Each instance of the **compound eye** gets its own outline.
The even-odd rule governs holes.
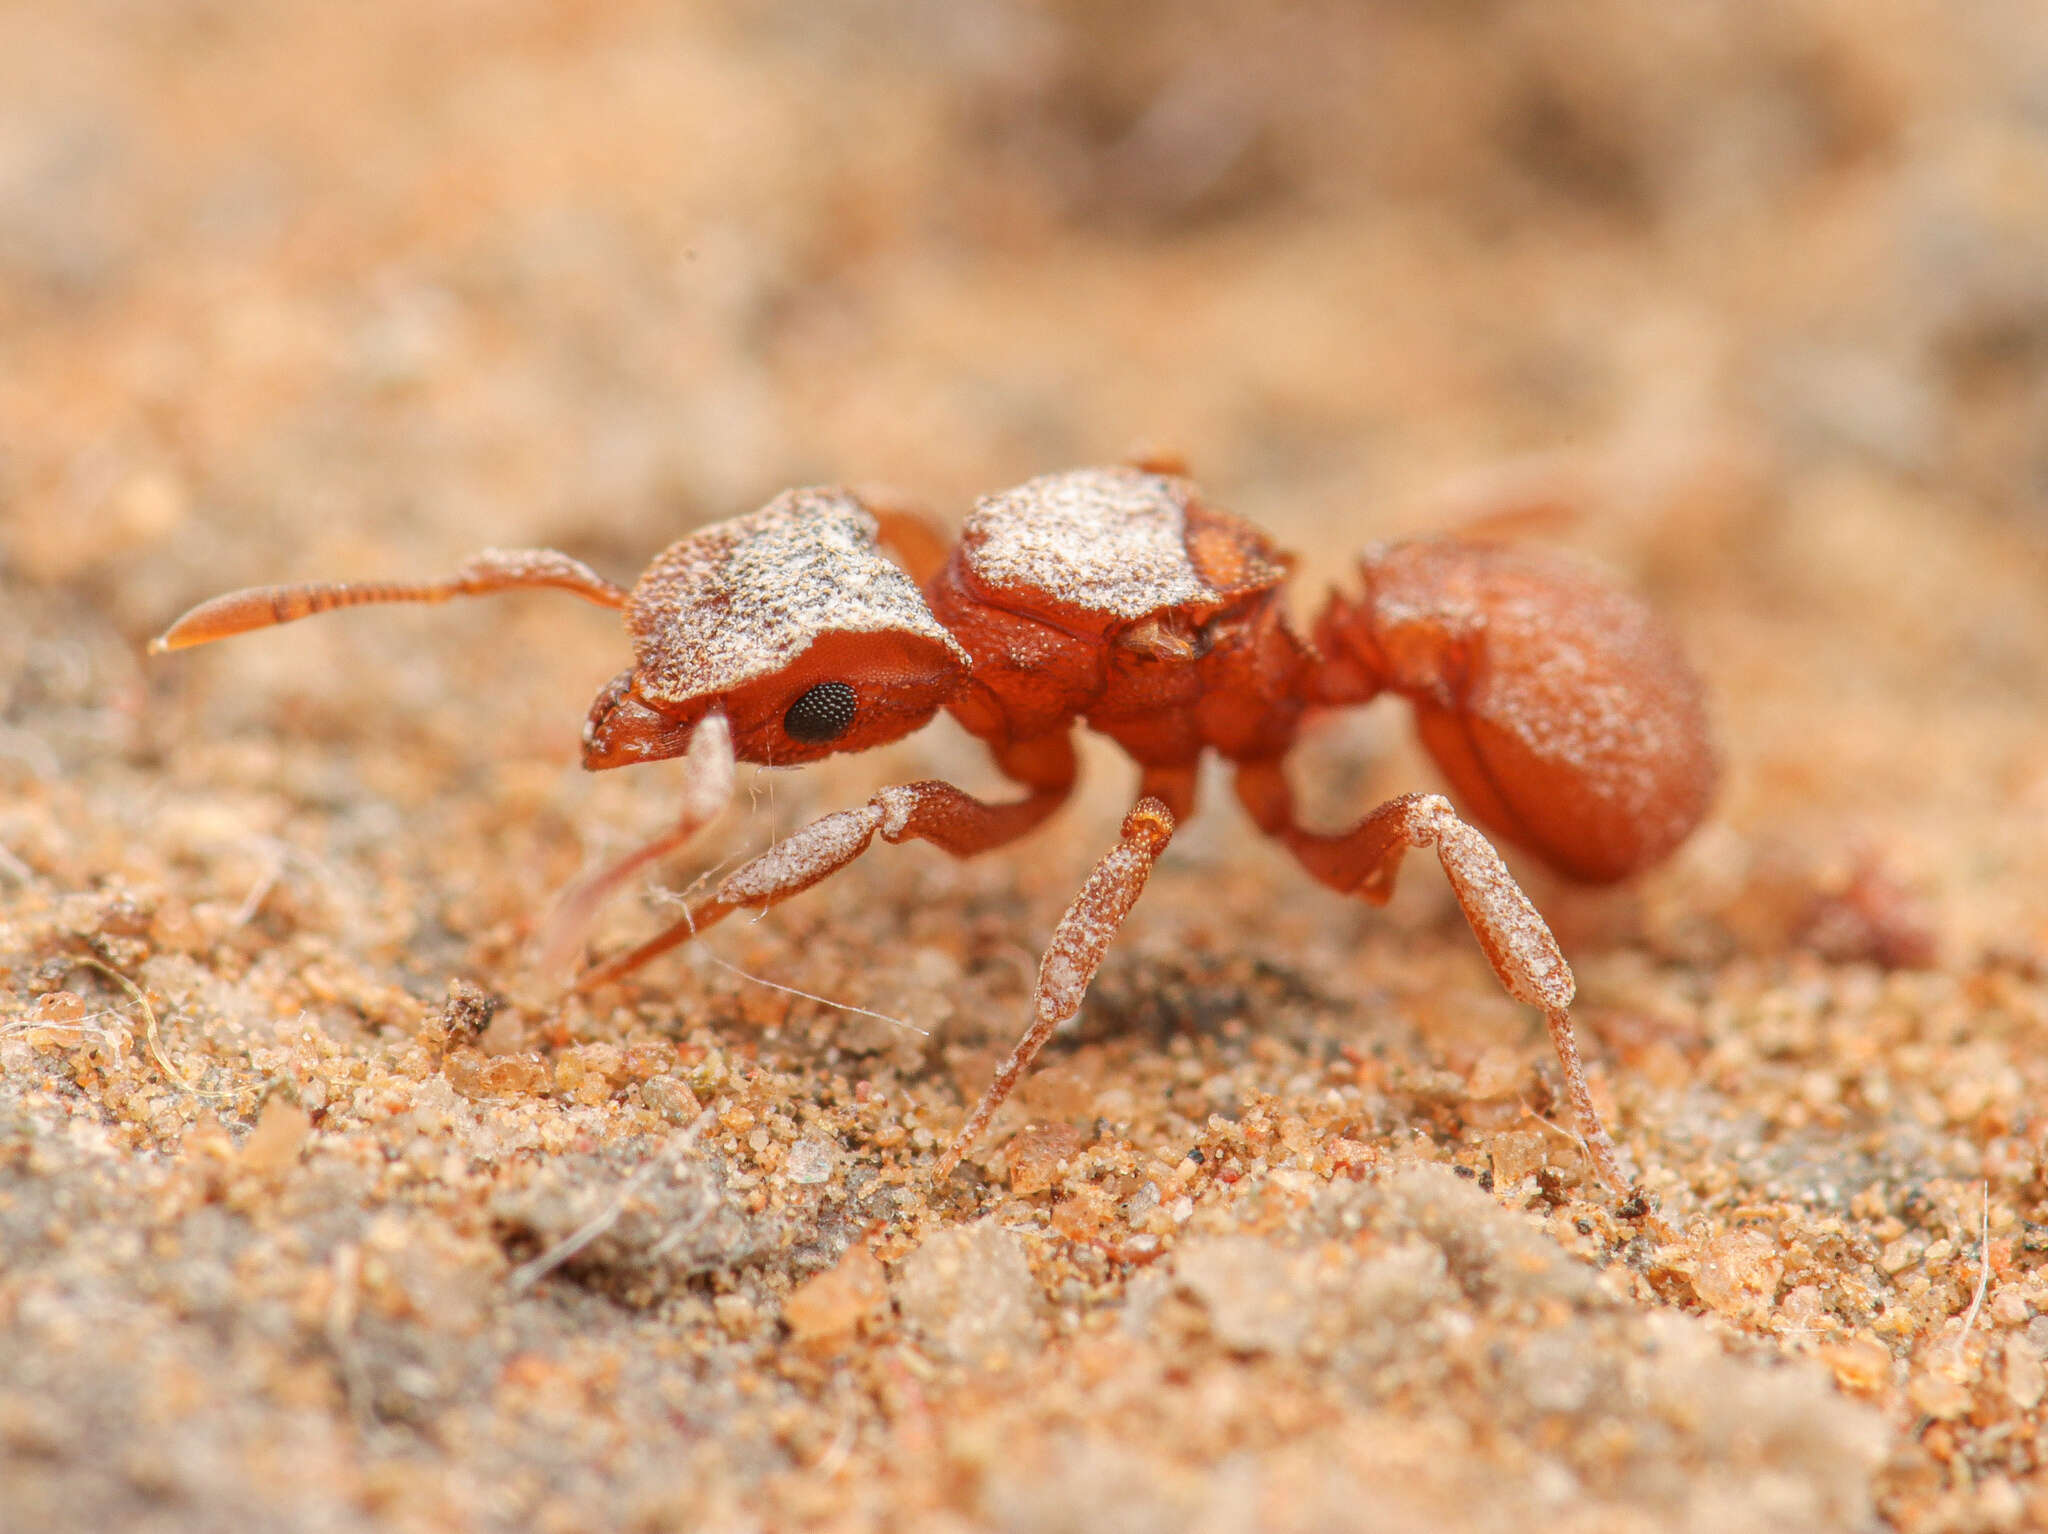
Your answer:
[[[799,696],[788,708],[783,719],[784,729],[792,740],[805,744],[821,744],[835,740],[852,727],[857,709],[857,697],[853,688],[844,682],[832,681],[815,685]]]

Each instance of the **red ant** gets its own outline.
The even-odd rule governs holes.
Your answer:
[[[686,844],[730,799],[734,761],[790,766],[899,739],[947,708],[1024,790],[1020,799],[988,804],[941,780],[885,787],[861,807],[823,816],[735,870],[658,936],[583,973],[579,990],[611,982],[740,909],[765,910],[845,867],[872,843],[924,839],[959,857],[989,851],[1032,832],[1068,798],[1076,779],[1075,720],[1115,739],[1140,765],[1139,800],[1055,930],[1035,982],[1034,1019],[934,1169],[947,1177],[1057,1027],[1072,1016],[1160,853],[1194,805],[1198,760],[1212,749],[1234,766],[1236,794],[1255,823],[1329,887],[1383,904],[1407,849],[1434,847],[1470,925],[1507,992],[1544,1013],[1594,1169],[1610,1186],[1626,1186],[1582,1072],[1569,1017],[1575,980],[1553,936],[1489,842],[1437,794],[1402,794],[1334,835],[1302,827],[1282,765],[1309,712],[1397,693],[1414,705],[1422,738],[1472,818],[1580,881],[1616,881],[1665,857],[1702,818],[1715,777],[1699,683],[1667,630],[1644,604],[1561,559],[1476,536],[1446,536],[1377,547],[1361,560],[1362,596],[1332,595],[1307,642],[1288,625],[1280,599],[1291,561],[1250,524],[1207,504],[1187,479],[1146,466],[1055,473],[980,500],[952,549],[922,520],[828,487],[787,491],[757,512],[696,531],[659,554],[630,593],[557,551],[485,551],[443,582],[252,587],[193,608],[152,646],[172,650],[354,604],[415,602],[550,585],[624,612],[636,662],[601,691],[582,734],[586,769],[687,756],[685,807],[676,828],[573,890],[552,925],[555,952],[571,947],[591,912],[635,872]]]

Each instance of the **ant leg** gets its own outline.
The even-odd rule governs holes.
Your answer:
[[[1552,933],[1488,839],[1457,816],[1448,800],[1437,794],[1405,794],[1378,807],[1349,832],[1333,835],[1314,834],[1294,824],[1291,797],[1277,764],[1252,764],[1239,769],[1238,794],[1262,830],[1283,840],[1311,875],[1333,888],[1382,905],[1389,897],[1401,859],[1409,848],[1434,847],[1468,923],[1505,990],[1543,1013],[1589,1157],[1599,1178],[1618,1190],[1632,1185],[1619,1168],[1616,1148],[1600,1120],[1579,1056],[1569,1010],[1575,995],[1575,979]]]
[[[729,727],[723,713],[711,712],[697,725],[684,760],[683,802],[674,828],[565,891],[544,923],[534,947],[534,965],[544,975],[561,973],[598,910],[643,868],[682,849],[725,810],[733,795],[735,762]]]
[[[576,979],[571,989],[582,992],[613,982],[742,908],[765,909],[808,888],[847,865],[866,850],[882,822],[882,812],[872,804],[830,814],[798,830],[727,876],[711,894],[689,903],[682,918],[632,950],[589,969]]]
[[[877,521],[880,540],[922,589],[948,561],[953,543],[951,537],[932,522],[924,507],[888,491],[863,487],[857,497]]]
[[[566,590],[604,607],[624,608],[629,594],[572,557],[553,550],[487,550],[468,558],[452,578],[427,582],[313,582],[247,588],[216,597],[189,610],[148,647],[153,654],[180,649],[346,607],[379,603],[441,603],[458,596],[482,595],[510,589],[549,587]]]
[[[882,789],[863,807],[836,812],[810,823],[729,874],[713,892],[688,906],[682,919],[633,950],[588,970],[572,987],[580,992],[616,980],[740,909],[764,910],[813,886],[865,853],[877,833],[890,844],[921,838],[956,856],[969,856],[1010,842],[1034,829],[1066,799],[1073,781],[1070,777],[1042,784],[1021,800],[991,805],[941,781],[924,781]]]
[[[1160,798],[1147,794],[1124,820],[1119,841],[1099,862],[1057,926],[1043,958],[1033,994],[1034,1019],[932,1171],[934,1182],[947,1178],[1025,1073],[1054,1030],[1078,1011],[1086,991],[1125,918],[1142,891],[1155,861],[1175,831],[1175,817]]]

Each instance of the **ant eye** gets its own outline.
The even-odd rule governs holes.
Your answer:
[[[838,738],[850,728],[855,719],[857,700],[855,689],[843,682],[834,681],[817,684],[798,697],[788,708],[783,719],[784,728],[790,739],[806,744],[821,744]]]

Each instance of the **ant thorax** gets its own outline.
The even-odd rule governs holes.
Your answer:
[[[1240,755],[1248,731],[1263,735],[1271,751],[1274,731],[1289,732],[1299,707],[1289,702],[1305,650],[1289,633],[1272,594],[1287,577],[1286,559],[1251,525],[1203,505],[1189,480],[1131,469],[1089,469],[1049,475],[980,500],[966,522],[956,553],[928,590],[934,613],[972,657],[972,678],[952,709],[970,731],[993,741],[1027,739],[1082,719],[1148,766],[1189,765],[1206,746]]]

